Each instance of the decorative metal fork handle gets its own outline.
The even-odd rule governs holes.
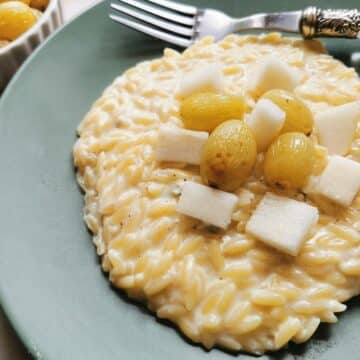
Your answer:
[[[304,10],[269,13],[261,13],[239,18],[233,18],[219,10],[211,9],[200,9],[189,5],[185,5],[173,0],[112,0],[110,18],[116,22],[154,37],[182,47],[187,47],[205,36],[213,36],[217,41],[231,33],[251,30],[280,31],[299,34],[308,39],[319,37],[336,37],[360,39],[360,10],[337,10],[331,9],[323,10],[316,7],[309,7]]]
[[[359,38],[360,30],[360,11],[355,9],[351,10],[343,9],[334,10],[330,9],[323,10],[315,7],[309,7],[303,12],[300,23],[300,31],[304,37],[308,39],[318,37],[328,37],[355,38]]]

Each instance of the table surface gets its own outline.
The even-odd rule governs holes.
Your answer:
[[[26,350],[11,327],[0,308],[0,360],[24,360],[31,359]],[[101,0],[60,0],[62,4],[63,11],[64,17],[65,22],[71,19],[93,4]]]

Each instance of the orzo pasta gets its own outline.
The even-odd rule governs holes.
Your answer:
[[[102,258],[102,265],[114,286],[124,289],[130,297],[144,301],[159,317],[169,319],[178,325],[185,335],[208,348],[218,345],[230,349],[260,353],[282,347],[290,341],[298,343],[309,340],[321,322],[337,322],[336,313],[344,311],[346,307],[343,302],[360,293],[360,194],[346,209],[335,206],[323,199],[290,190],[270,190],[276,193],[316,206],[319,210],[319,221],[296,257],[279,252],[245,233],[245,226],[254,210],[269,189],[264,180],[262,170],[263,157],[259,156],[253,172],[242,187],[233,192],[238,196],[238,202],[227,231],[203,225],[199,220],[179,214],[176,210],[182,183],[186,181],[201,182],[198,166],[181,163],[160,163],[155,160],[159,126],[165,124],[183,127],[176,90],[179,80],[186,73],[213,61],[222,65],[225,82],[224,93],[245,96],[247,113],[253,108],[256,100],[250,90],[258,59],[272,54],[298,70],[302,81],[295,89],[296,95],[304,100],[314,114],[360,98],[360,82],[355,72],[329,56],[318,42],[287,39],[277,34],[260,36],[229,36],[216,44],[208,37],[181,53],[166,48],[162,58],[141,63],[127,71],[112,83],[95,103],[78,128],[79,138],[74,147],[74,158],[78,173],[78,180],[85,193],[85,221],[93,234],[98,253]],[[355,137],[347,157],[360,163],[360,122],[358,122]]]

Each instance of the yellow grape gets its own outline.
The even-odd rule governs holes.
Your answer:
[[[21,2],[15,1],[8,2],[0,3],[0,40],[7,40],[11,41],[15,39],[30,28],[36,22],[36,18],[32,12],[29,6]]]
[[[225,121],[233,119],[241,120],[245,110],[245,104],[243,96],[232,96],[205,92],[195,94],[185,99],[181,104],[180,111],[182,119],[187,129],[203,131],[211,131]]]
[[[281,135],[274,141],[268,149],[265,156],[264,167],[264,173],[266,181],[271,185],[275,186],[279,186],[285,189],[299,189],[303,187],[312,171],[315,157],[315,148],[312,140],[307,137],[302,133],[296,132],[290,132]]]
[[[289,91],[278,89],[268,91],[261,97],[271,101],[284,111],[286,115],[285,122],[281,132],[283,133],[288,132],[300,132],[308,135],[312,132],[314,125],[314,121],[312,113],[306,104],[299,97]]]
[[[48,6],[49,2],[49,0],[30,0],[30,6],[39,10],[43,10]]]
[[[257,155],[256,141],[250,129],[243,121],[235,120],[231,120],[223,123],[216,128],[211,134],[204,147],[200,167],[200,172],[204,183],[208,184],[226,191],[232,191],[240,187],[245,181],[250,174],[254,166]]]

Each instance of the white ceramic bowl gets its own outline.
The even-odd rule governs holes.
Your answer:
[[[24,61],[38,45],[42,42],[55,30],[62,24],[62,14],[60,0],[50,0],[49,4],[44,13],[34,26],[11,43],[4,47],[0,48],[0,94],[12,76]]]

